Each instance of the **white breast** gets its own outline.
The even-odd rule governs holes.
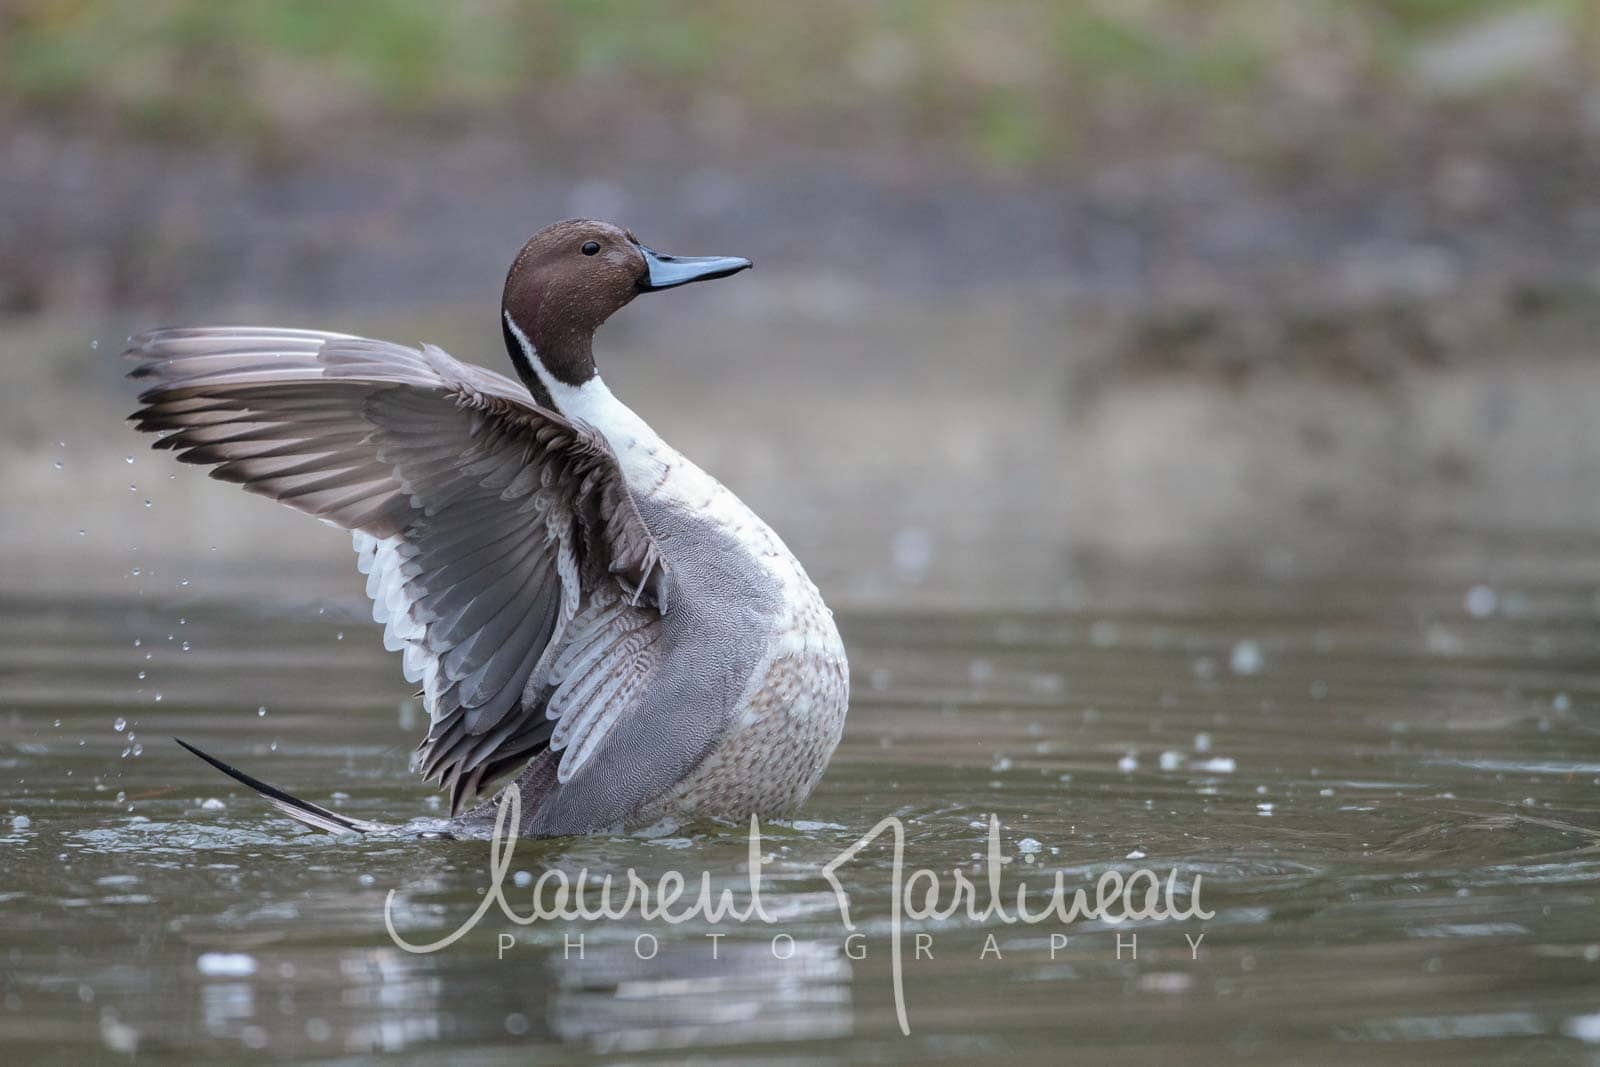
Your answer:
[[[598,374],[577,387],[560,381],[548,372],[524,334],[507,313],[504,319],[557,408],[566,416],[588,423],[603,435],[618,458],[626,482],[634,495],[679,506],[718,525],[749,551],[780,585],[786,617],[775,619],[773,656],[817,654],[843,659],[844,651],[830,612],[801,565],[775,532],[728,489],[665,442],[641,417],[614,396]]]
[[[716,524],[757,560],[781,587],[784,615],[775,620],[773,657],[810,653],[843,656],[843,649],[829,612],[806,572],[775,531],[725,486],[663,441],[638,415],[615,398],[597,377],[581,387],[572,390],[568,400],[575,406],[563,412],[590,423],[604,435],[618,457],[630,489],[638,496],[672,504]]]

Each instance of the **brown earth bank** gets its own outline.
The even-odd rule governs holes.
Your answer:
[[[1487,279],[1513,286],[1557,282],[1593,287],[1600,256],[1600,123],[1580,101],[1560,98],[1462,113],[1348,115],[1313,126],[1313,142],[1285,141],[1256,156],[1154,140],[1137,152],[1123,145],[1043,171],[998,174],[928,148],[827,154],[777,142],[737,151],[655,137],[599,142],[547,130],[538,138],[515,128],[314,127],[273,146],[150,140],[26,122],[0,129],[0,309],[12,314],[129,310],[174,314],[226,304],[269,302],[335,308],[468,298],[492,291],[521,238],[548,220],[582,214],[621,219],[663,247],[733,249],[771,267],[865,289],[931,293],[1017,287],[1042,299],[1360,302],[1392,296],[1440,296]]]
[[[1148,312],[1060,305],[989,293],[957,302],[888,297],[856,302],[773,272],[751,276],[744,293],[707,287],[669,302],[641,303],[602,333],[602,367],[614,389],[687,454],[718,475],[776,525],[832,595],[852,603],[1060,603],[1108,568],[1294,576],[1380,571],[1399,576],[1449,558],[1476,575],[1515,572],[1525,552],[1583,575],[1600,544],[1600,363],[1593,352],[1600,307],[1581,299],[1407,301],[1360,309],[1190,307]],[[153,453],[122,423],[134,400],[115,353],[135,320],[119,316],[95,325],[53,318],[0,334],[9,387],[3,392],[4,480],[13,505],[0,514],[6,588],[158,588],[200,575],[211,590],[226,578],[277,590],[355,589],[344,536]],[[432,339],[460,356],[505,370],[491,300],[351,316],[239,308],[220,317],[311,322],[404,340]]]
[[[1447,540],[1486,565],[1512,558],[1521,540],[1586,539],[1600,527],[1600,358],[1600,202],[1593,107],[1572,95],[1468,108],[1345,109],[1301,130],[1279,117],[1271,150],[1242,155],[1188,143],[1107,139],[1103,155],[1001,174],[913,145],[829,153],[767,137],[715,149],[630,121],[631,138],[491,127],[310,125],[268,143],[166,141],[28,119],[0,132],[0,367],[0,437],[9,507],[0,515],[5,587],[101,586],[157,571],[344,573],[341,538],[151,454],[122,424],[133,399],[115,356],[127,334],[162,322],[259,320],[437,342],[461,357],[506,370],[495,314],[504,268],[527,233],[553,218],[584,214],[619,219],[666,251],[750,255],[758,269],[738,280],[637,303],[601,333],[602,365],[613,387],[673,441],[767,514],[831,589],[857,600],[1056,601],[1105,563],[1260,573],[1316,572],[1434,557]]]

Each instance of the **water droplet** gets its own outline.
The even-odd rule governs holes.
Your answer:
[[[151,508],[153,505],[151,499],[145,499],[143,502],[145,508]]]
[[[1234,674],[1244,676],[1253,675],[1261,671],[1264,661],[1260,646],[1254,640],[1242,640],[1233,647],[1230,656],[1230,669]]]
[[[186,587],[190,584],[190,580],[186,578],[179,580],[179,587]]]
[[[278,742],[275,738],[269,745],[269,750],[275,752],[278,748]]]
[[[268,708],[264,705],[258,707],[257,712],[258,717],[266,717]]]
[[[900,530],[894,535],[891,545],[891,553],[894,566],[901,574],[911,578],[920,577],[931,565],[934,553],[932,536],[927,530],[919,527],[909,527]]]
[[[163,698],[163,694],[159,692],[156,692],[153,697],[154,702],[162,702]]]
[[[113,723],[114,730],[121,733],[126,727],[126,720],[119,716]]]
[[[1029,681],[1030,688],[1034,693],[1043,695],[1059,693],[1063,691],[1065,683],[1061,675],[1046,672],[1032,675]]]
[[[1465,597],[1465,605],[1468,612],[1475,618],[1483,618],[1493,614],[1498,604],[1498,597],[1494,590],[1484,585],[1478,585],[1471,588]]]
[[[99,348],[100,342],[98,339],[93,339],[90,346],[92,350],[96,350]]]
[[[86,530],[80,527],[77,531],[77,535],[80,537],[86,536]]]
[[[341,641],[344,639],[344,632],[341,631],[336,633],[336,640]]]
[[[53,462],[54,469],[58,470],[62,470],[64,466],[63,462],[58,460]]]
[[[133,647],[140,647],[142,644],[142,639],[136,638],[133,642]]]
[[[137,487],[136,483],[129,483],[128,487],[130,492],[137,492]]]
[[[132,576],[137,577],[141,575],[142,572],[140,567],[134,567],[131,571]]]
[[[139,670],[137,674],[138,680],[145,680],[147,672],[143,670]]]
[[[182,652],[189,652],[191,648],[190,642],[186,641],[183,641],[180,646]]]
[[[134,463],[134,457],[131,455],[127,455],[125,458],[125,462],[130,465]]]
[[[217,798],[207,798],[199,805],[202,810],[224,810],[225,806],[224,802]]]

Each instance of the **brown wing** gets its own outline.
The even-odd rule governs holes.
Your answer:
[[[207,328],[156,331],[136,337],[126,355],[139,363],[129,376],[148,384],[132,421],[185,462],[209,465],[211,474],[353,531],[377,619],[387,622],[386,643],[405,652],[406,676],[421,682],[432,725],[421,745],[424,775],[451,789],[453,810],[545,750],[562,751],[562,782],[591,753],[624,697],[649,674],[668,581],[658,546],[643,523],[606,442],[593,429],[536,406],[522,386],[426,345],[418,349],[344,335],[279,329]]]

